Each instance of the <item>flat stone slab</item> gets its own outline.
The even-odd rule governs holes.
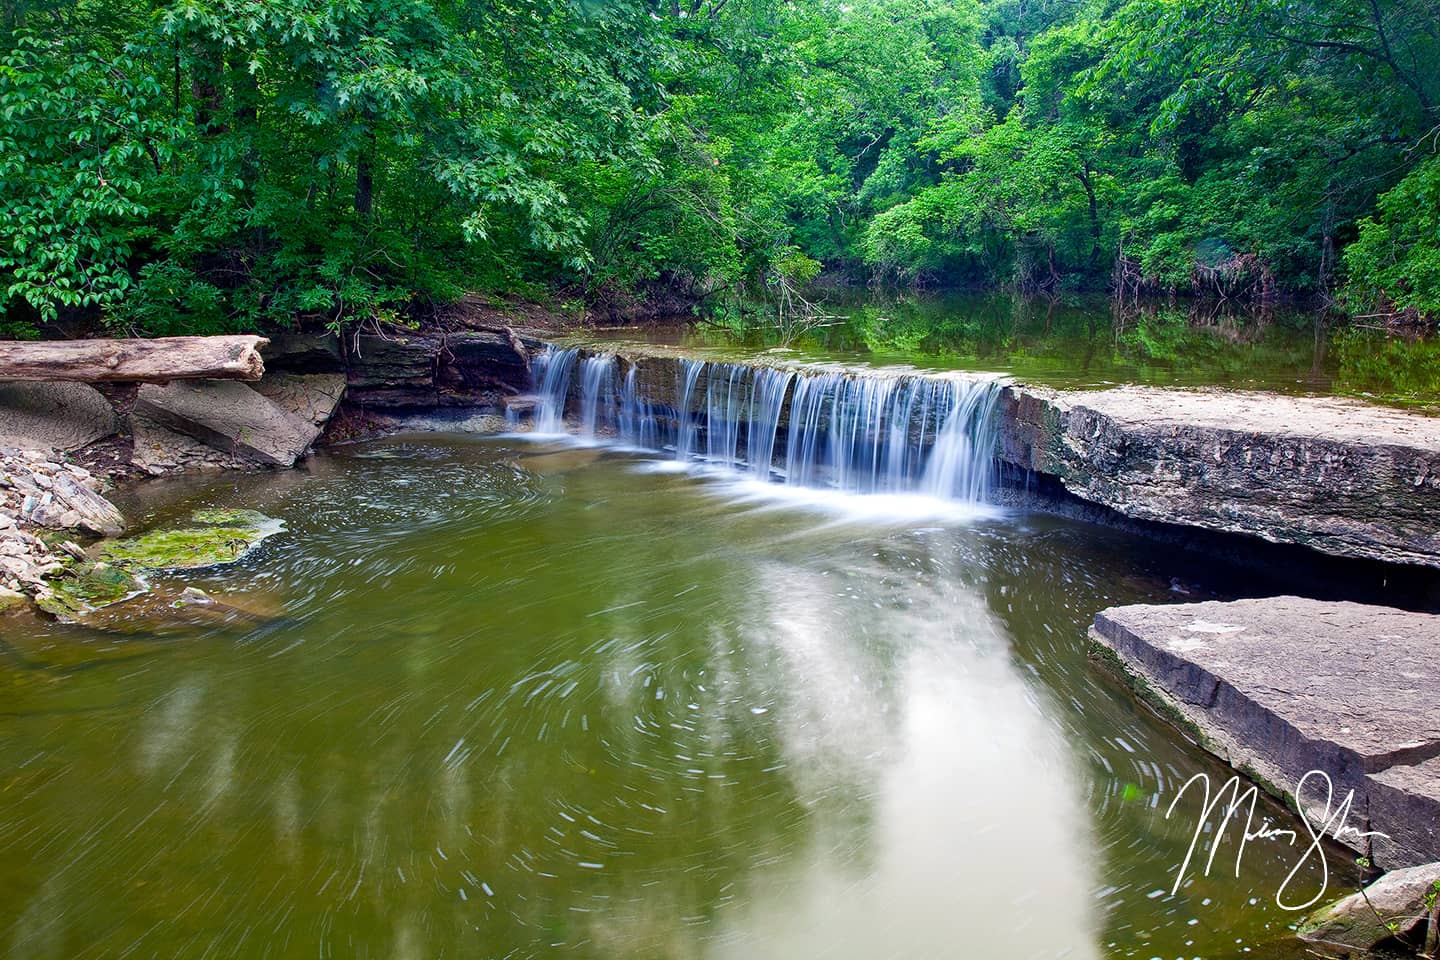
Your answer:
[[[38,448],[52,448],[67,451],[78,449],[116,433],[118,420],[111,404],[100,392],[88,384],[72,382],[0,382],[0,438],[8,438],[13,445]]]
[[[328,422],[345,393],[348,378],[342,373],[298,374],[279,373],[266,375],[262,380],[250,385],[254,390],[290,412],[318,427],[322,427]]]
[[[1392,868],[1440,859],[1434,820],[1424,822],[1425,811],[1440,804],[1440,789],[1430,765],[1440,758],[1440,617],[1360,604],[1278,597],[1255,600],[1109,608],[1097,615],[1090,635],[1098,651],[1117,661],[1131,681],[1172,719],[1196,734],[1204,746],[1293,803],[1296,784],[1311,769],[1328,773],[1339,791],[1355,790],[1358,811],[1370,795],[1373,829],[1392,834],[1391,844],[1376,843],[1376,860]]]
[[[1061,391],[1013,385],[1005,391],[1000,406],[998,457],[1012,464],[1057,477],[1071,493],[1131,517],[1251,535],[1275,542],[1301,544],[1335,555],[1440,568],[1440,419],[1350,400],[1215,390],[1199,391],[1130,387],[1098,391]]]
[[[233,381],[172,382],[163,386],[148,384],[139,388],[134,411],[169,429],[197,439],[219,451],[242,455],[266,464],[289,466],[308,449],[320,433],[320,428],[283,408],[244,384]]]
[[[1315,438],[1371,445],[1393,445],[1440,455],[1440,418],[1334,397],[1296,397],[1279,394],[1218,390],[1197,391],[1129,386],[1100,391],[1061,391],[1056,394],[1056,403],[1067,408],[1082,407],[1132,425],[1184,427],[1197,426],[1246,433]]]

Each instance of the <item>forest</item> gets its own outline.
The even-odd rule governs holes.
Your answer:
[[[582,303],[659,301],[696,313],[784,308],[818,280],[856,284],[1300,299],[1423,326],[1440,318],[1440,5],[1430,0],[241,0],[6,0],[0,39],[0,335],[21,337],[91,328],[145,335],[247,331],[297,323],[414,322],[473,291]]]

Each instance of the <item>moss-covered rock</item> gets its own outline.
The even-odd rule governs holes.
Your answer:
[[[29,599],[25,594],[0,587],[0,614],[22,610],[28,606]]]
[[[141,571],[183,570],[214,566],[238,561],[268,538],[284,529],[283,522],[252,510],[206,509],[198,511],[191,517],[196,526],[157,530],[138,536],[102,544],[98,554],[103,560],[128,570]]]
[[[130,598],[144,592],[148,588],[143,581],[126,570],[105,562],[72,566],[60,576],[52,580],[50,595],[36,598],[36,603],[43,611],[68,620],[84,613]]]

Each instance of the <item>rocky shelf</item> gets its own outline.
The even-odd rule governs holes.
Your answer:
[[[1440,861],[1440,617],[1348,602],[1322,602],[1293,596],[1238,601],[1116,607],[1098,613],[1091,631],[1092,650],[1115,665],[1143,698],[1213,752],[1295,807],[1297,787],[1308,772],[1318,769],[1332,778],[1337,799],[1353,789],[1352,827],[1368,813],[1369,829],[1386,835],[1373,837],[1373,853],[1351,835],[1340,839],[1389,869]],[[1323,783],[1311,781],[1298,802],[1314,823],[1325,823]]]
[[[1214,390],[1196,391],[1131,387],[1077,393],[1013,385],[1001,397],[998,457],[1016,467],[1056,477],[1072,494],[1134,518],[1256,536],[1271,542],[1304,545],[1331,555],[1440,568],[1440,419],[1338,398],[1298,397]]]

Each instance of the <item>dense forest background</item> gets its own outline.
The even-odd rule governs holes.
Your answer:
[[[332,323],[413,319],[474,289],[587,300],[665,298],[703,311],[790,304],[821,274],[856,282],[1265,297],[1288,295],[1341,300],[1350,310],[1425,321],[1440,315],[1440,4],[1423,0],[179,0],[5,0],[0,56],[0,332],[22,336],[77,320],[147,334],[241,330],[308,317]]]

